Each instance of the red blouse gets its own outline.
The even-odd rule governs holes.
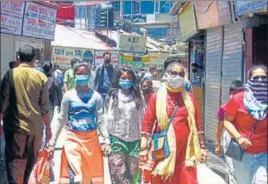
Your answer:
[[[184,123],[188,123],[187,119],[188,115],[188,113],[182,98],[181,92],[168,92],[167,97],[167,113],[170,118],[171,116],[177,103],[179,103],[179,106],[177,111],[172,122],[174,127],[176,128],[176,124]],[[156,114],[156,101],[157,93],[154,93],[151,97],[147,106],[147,108],[145,112],[144,120],[142,126],[142,133],[149,134],[151,134],[152,129],[154,125],[155,120],[157,119]],[[197,131],[199,132],[203,132],[203,125],[201,121],[201,111],[197,107],[194,96],[190,93],[188,93],[190,96],[193,102],[195,109],[195,114]],[[159,132],[160,130],[160,126],[159,128],[158,124],[155,132]]]
[[[248,137],[253,128],[254,124],[257,121],[252,117],[251,117],[244,105],[244,96],[245,92],[240,92],[232,97],[232,99],[226,104],[225,109],[227,114],[235,118],[233,122],[232,122],[240,134],[245,137]],[[252,142],[252,146],[247,149],[246,152],[252,154],[266,153],[268,149],[267,142],[268,137],[267,130],[268,128],[267,115],[266,118],[258,123],[257,128],[253,134],[250,140]]]

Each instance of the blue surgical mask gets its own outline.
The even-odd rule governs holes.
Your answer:
[[[87,86],[89,84],[90,80],[90,76],[88,75],[75,75],[75,81],[78,87],[79,86]]]
[[[120,87],[123,89],[130,89],[133,85],[133,81],[132,80],[124,79],[120,79],[119,82]]]

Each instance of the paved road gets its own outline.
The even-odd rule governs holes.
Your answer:
[[[226,184],[222,178],[221,177],[210,170],[206,165],[202,164],[203,165],[199,165],[197,171],[199,184]],[[53,160],[54,162],[53,171],[55,179],[55,182],[51,182],[51,184],[56,184],[58,180],[59,176],[59,171],[61,156],[61,150],[56,150],[54,154],[54,158]],[[107,158],[104,158],[105,178],[105,184],[111,184],[109,171],[108,162]],[[212,154],[209,155],[209,160],[208,165],[214,167],[213,165],[218,165],[223,164],[216,161],[215,156]],[[59,138],[57,143],[56,148],[62,148],[63,143],[63,139],[64,129],[63,131]],[[3,137],[0,137],[0,144],[1,146],[0,153],[3,153],[4,144],[4,140]]]
[[[203,165],[199,165],[197,170],[198,174],[198,178],[199,184],[226,184],[222,178],[207,167],[206,165],[202,164]],[[57,180],[59,176],[60,159],[61,151],[59,150],[57,151],[55,151],[54,160],[55,165],[54,165],[53,169],[56,181],[58,181]],[[105,177],[105,184],[111,184],[109,171],[108,162],[107,158],[104,158]],[[64,129],[57,143],[56,148],[61,148],[63,144],[63,142],[62,136],[64,133]]]

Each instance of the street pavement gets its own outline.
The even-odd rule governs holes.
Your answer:
[[[207,164],[202,164],[197,167],[197,175],[199,184],[226,184],[222,177],[221,177],[211,170],[210,168],[215,168],[213,169],[219,173],[219,169],[215,169],[216,168],[223,164],[223,161],[219,162],[216,158],[214,154],[210,153],[209,152],[209,156]],[[64,135],[65,129],[63,129],[59,138],[57,142],[56,149],[55,151],[53,160],[54,164],[52,168],[54,176],[54,182],[51,182],[51,184],[57,184],[57,182],[59,178],[59,171],[61,163],[60,164],[61,158],[61,149],[64,143],[63,137]],[[105,184],[111,184],[110,175],[107,158],[104,158],[104,166],[105,172],[104,170],[105,175],[104,180],[105,180]],[[0,140],[1,146],[0,153],[3,153],[4,145],[4,141],[3,137],[0,136]],[[0,183],[4,183],[0,179]],[[3,179],[2,176],[1,179]]]
[[[210,169],[204,164],[202,164],[198,166],[197,171],[199,184],[226,184],[226,182],[218,175]],[[61,156],[61,149],[64,143],[63,139],[64,131],[65,131],[64,128],[57,142],[56,149],[55,154],[54,152],[54,157],[53,161],[54,161],[53,171],[55,179],[55,182],[51,182],[51,184],[54,183],[56,184],[56,181],[58,181],[59,175],[59,171]],[[110,175],[107,158],[104,158],[104,166],[105,172],[104,170],[105,175],[104,180],[105,180],[105,184],[111,184]],[[212,154],[209,154],[209,164],[212,161],[214,162],[215,161],[210,159],[210,158],[214,158],[210,155]],[[211,166],[211,164],[210,164],[207,165]]]

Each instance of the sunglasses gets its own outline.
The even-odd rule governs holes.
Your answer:
[[[172,71],[171,70],[167,72],[169,75],[173,76],[177,76],[184,77],[184,72],[180,72]]]
[[[251,79],[258,80],[260,80],[258,79],[264,80],[268,78],[267,76],[255,76]]]

